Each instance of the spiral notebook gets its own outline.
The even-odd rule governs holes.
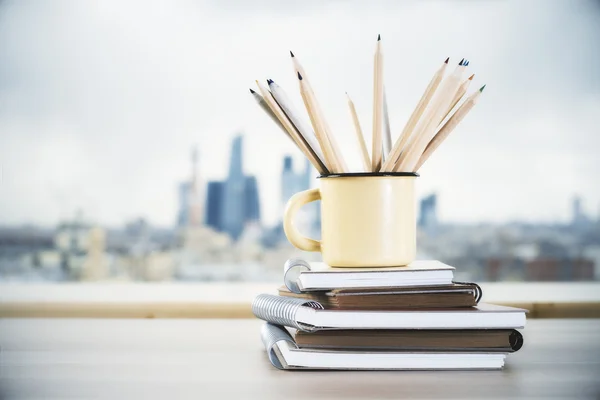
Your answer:
[[[406,266],[382,268],[333,268],[322,262],[307,262],[303,260],[288,260],[287,269],[293,269],[296,261],[299,266],[304,267],[297,278],[297,285],[301,291],[307,291],[354,288],[424,286],[451,285],[453,280],[453,272],[455,268],[435,260],[417,260]]]
[[[283,286],[279,288],[279,295],[281,296],[313,300],[323,305],[325,309],[352,310],[395,310],[427,308],[448,308],[471,307],[476,306],[482,295],[480,287],[474,283],[454,283],[450,285],[386,288],[336,289],[324,292],[309,292],[295,293]]]
[[[278,296],[267,294],[260,294],[253,300],[252,309],[255,316],[268,322],[290,327],[309,332],[324,329],[513,329],[525,327],[526,318],[524,309],[481,303],[475,307],[450,309],[426,309],[395,311],[361,311],[325,310],[322,304],[316,301],[297,298]]]
[[[509,353],[518,351],[523,346],[523,336],[519,331],[512,329],[506,329],[500,330],[492,329],[428,330],[355,330],[324,330],[313,332],[305,332],[289,328],[290,334],[299,348],[325,349],[406,351],[441,352],[500,352]]]
[[[324,369],[347,370],[444,370],[501,369],[504,365],[506,354],[497,352],[385,352],[380,351],[376,352],[349,350],[335,350],[305,349],[299,348],[285,328],[265,322],[261,331],[261,338],[272,365],[279,369]]]

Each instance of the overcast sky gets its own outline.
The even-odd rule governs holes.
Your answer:
[[[247,172],[258,175],[263,219],[268,225],[279,219],[279,178],[284,154],[294,154],[297,169],[303,162],[302,156],[254,103],[248,92],[255,79],[272,78],[288,91],[298,106],[302,105],[288,53],[292,49],[306,68],[329,121],[352,166],[360,165],[344,94],[348,90],[358,109],[363,127],[370,138],[373,54],[377,33],[382,36],[385,59],[385,77],[393,136],[398,135],[433,73],[448,55],[454,63],[466,57],[475,76],[473,88],[488,84],[479,104],[420,171],[419,194],[438,192],[440,217],[446,221],[567,220],[572,195],[582,195],[586,209],[596,217],[600,209],[600,129],[597,124],[600,111],[600,5],[591,1],[424,1],[418,2],[308,1],[282,6],[274,1],[61,1],[29,2],[0,0],[0,224],[35,223],[49,226],[81,209],[88,218],[102,224],[119,225],[140,215],[159,225],[173,225],[177,210],[177,183],[189,175],[189,148],[197,143],[201,153],[200,172],[203,179],[221,179],[226,175],[231,139],[238,131],[245,134],[244,165]]]

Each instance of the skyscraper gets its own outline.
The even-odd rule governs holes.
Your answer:
[[[197,226],[202,225],[203,221],[204,195],[197,171],[198,157],[197,147],[193,147],[191,155],[191,175],[189,180],[179,184],[179,207],[177,219],[177,224],[179,227],[192,226]]]
[[[256,222],[260,221],[260,215],[259,194],[256,176],[245,176],[244,201],[244,222]]]
[[[233,139],[230,157],[230,164],[228,176],[225,182],[223,214],[223,230],[231,236],[235,241],[241,234],[244,227],[244,205],[245,179],[242,169],[243,165],[242,154],[243,137],[239,135]]]
[[[260,206],[257,179],[253,176],[248,176],[244,175],[243,166],[243,138],[240,134],[233,139],[230,159],[230,163],[228,177],[224,183],[223,190],[222,208],[220,214],[222,231],[227,233],[233,240],[237,240],[241,236],[247,222],[260,222]]]
[[[225,183],[220,181],[212,181],[208,183],[205,220],[207,225],[219,232],[224,231],[223,220],[224,189]]]

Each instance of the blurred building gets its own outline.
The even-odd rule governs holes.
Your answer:
[[[256,177],[243,174],[243,137],[239,135],[233,139],[230,160],[229,172],[225,181],[221,182],[214,181],[209,183],[207,196],[206,217],[206,224],[217,231],[227,233],[234,241],[239,239],[248,224],[260,224],[260,211],[259,190]]]
[[[571,204],[572,214],[571,225],[574,227],[584,227],[592,224],[592,219],[585,213],[583,209],[582,200],[580,196],[574,196],[572,200],[572,206]]]
[[[182,182],[179,186],[179,207],[177,221],[177,227],[192,226],[198,226],[203,224],[204,196],[200,179],[197,172],[198,156],[198,149],[193,147],[191,157],[191,172],[189,181]]]
[[[432,232],[438,227],[437,206],[437,194],[434,193],[420,200],[420,205],[418,221],[418,226],[428,232]]]
[[[305,165],[304,170],[298,173],[294,169],[293,158],[288,155],[283,158],[282,170],[280,178],[280,218],[283,219],[284,210],[291,197],[295,194],[310,188],[312,177],[315,173],[312,166],[308,160],[305,160]],[[313,202],[303,206],[298,212],[296,223],[302,233],[318,239],[320,230],[320,202]],[[283,229],[283,224],[281,220],[280,222],[266,232],[263,237],[263,242],[266,247],[274,247],[282,243],[287,242]]]
[[[222,219],[223,211],[224,195],[225,182],[219,181],[212,181],[208,183],[207,191],[206,212],[205,217],[206,225],[219,232],[223,232],[224,228]]]
[[[254,223],[260,226],[260,215],[259,192],[256,176],[247,176],[245,180],[244,195],[244,220],[246,224],[250,223]]]

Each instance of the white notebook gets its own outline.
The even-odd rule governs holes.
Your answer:
[[[352,288],[389,287],[447,285],[452,283],[454,268],[441,262],[433,260],[420,260],[403,267],[375,268],[333,268],[321,262],[309,262],[310,270],[304,270],[300,272],[297,283],[301,291],[322,290]]]
[[[298,298],[261,294],[254,299],[252,306],[254,315],[266,321],[279,325],[287,326],[310,332],[322,329],[509,329],[524,328],[526,321],[526,310],[517,308],[481,303],[475,307],[447,309],[429,309],[398,311],[381,311],[325,310],[321,304],[315,301]]]
[[[504,365],[506,353],[483,353],[453,352],[449,353],[439,352],[380,352],[332,350],[299,349],[287,331],[279,326],[267,323],[262,326],[261,337],[271,363],[278,369],[317,369],[356,370],[445,370],[468,369],[501,369]]]

